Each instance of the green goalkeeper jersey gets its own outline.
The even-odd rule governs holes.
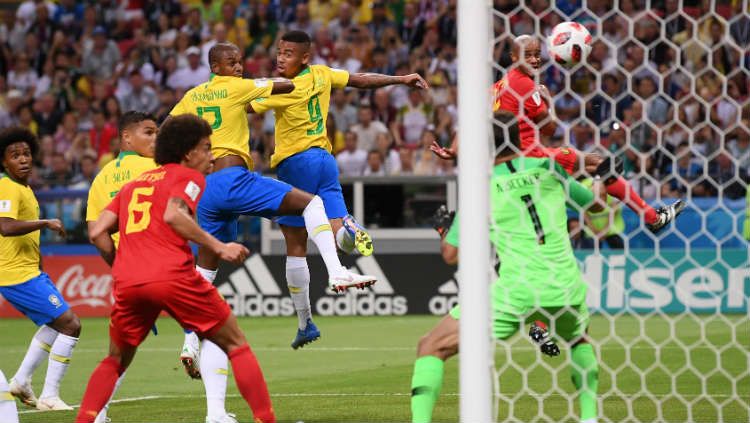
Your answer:
[[[491,202],[492,212],[490,239],[496,249],[501,262],[499,277],[493,286],[493,299],[502,303],[546,307],[582,304],[585,300],[586,287],[572,250],[567,227],[566,203],[570,200],[574,207],[586,207],[593,202],[594,196],[591,191],[569,176],[559,165],[549,158],[537,158],[517,157],[512,160],[495,166],[491,182]],[[458,247],[458,221],[457,218],[446,236],[447,243]]]

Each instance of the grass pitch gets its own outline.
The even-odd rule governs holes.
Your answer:
[[[631,316],[607,317],[593,316],[590,333],[600,360],[600,400],[604,421],[743,422],[750,421],[750,322],[747,316],[701,316],[677,315],[637,319]],[[279,421],[330,422],[389,422],[410,420],[409,393],[416,341],[440,319],[434,316],[316,318],[324,337],[297,352],[288,347],[296,329],[296,318],[248,318],[239,320],[264,370]],[[206,415],[202,383],[188,379],[177,359],[183,336],[181,329],[169,318],[159,319],[159,335],[147,338],[135,359],[109,413],[113,422],[202,422]],[[497,345],[495,367],[500,375],[499,420],[530,421],[546,415],[543,421],[576,421],[577,407],[567,367],[567,351],[557,358],[544,357],[522,336],[516,336],[510,343]],[[82,337],[61,388],[62,398],[70,404],[79,404],[91,371],[104,356],[108,346],[107,319],[84,319]],[[18,367],[36,327],[29,320],[0,319],[1,336],[0,366],[9,379]],[[435,411],[435,421],[458,421],[457,359],[447,362],[443,391]],[[50,422],[73,421],[75,412],[38,412],[19,406],[21,422]],[[250,421],[250,413],[230,377],[226,410],[236,413],[241,421]],[[35,393],[40,394],[46,364],[34,374]]]

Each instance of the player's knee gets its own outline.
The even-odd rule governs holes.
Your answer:
[[[286,215],[295,215],[300,216],[311,204],[316,205],[315,198],[319,199],[320,198],[307,192],[294,188],[286,194],[283,199],[279,210],[279,214]],[[322,206],[322,201],[320,203]]]
[[[68,310],[55,321],[53,325],[54,329],[63,334],[72,337],[79,338],[81,330],[81,326],[80,319],[72,311]]]

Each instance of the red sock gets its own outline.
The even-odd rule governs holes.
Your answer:
[[[93,422],[100,411],[106,404],[113,392],[117,380],[124,371],[117,359],[109,356],[101,361],[92,374],[90,378],[76,419],[76,423],[88,423]]]
[[[606,190],[608,194],[624,202],[627,206],[640,215],[643,215],[644,221],[649,224],[655,223],[658,219],[656,211],[644,201],[627,181],[621,177],[618,177],[614,182],[606,186]]]
[[[256,422],[265,423],[273,423],[276,421],[266,383],[259,364],[249,345],[245,345],[228,353],[236,383],[240,392],[251,408]]]

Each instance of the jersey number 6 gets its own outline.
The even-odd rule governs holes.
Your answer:
[[[151,220],[150,211],[152,205],[152,201],[143,200],[139,197],[148,197],[152,195],[154,191],[154,187],[144,187],[134,188],[131,199],[128,205],[128,217],[125,232],[127,234],[139,232],[145,230],[148,226]],[[140,219],[136,220],[135,212],[140,212]]]

